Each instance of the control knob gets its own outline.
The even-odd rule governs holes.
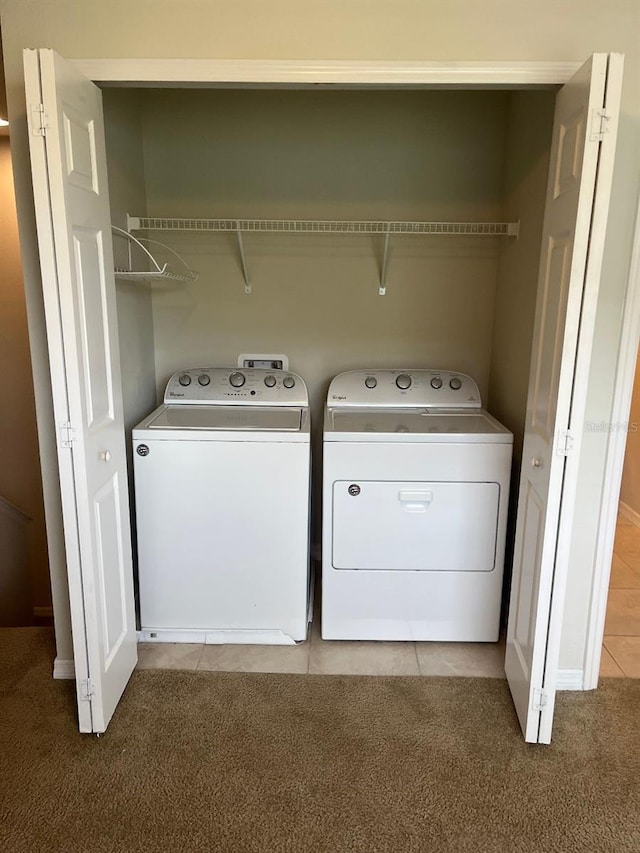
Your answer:
[[[244,375],[240,372],[235,372],[230,375],[229,380],[230,383],[233,387],[238,388],[242,387],[245,383],[246,380]]]
[[[289,375],[290,376],[286,376],[283,380],[283,386],[288,389],[294,388],[295,384],[295,379],[294,377]]]
[[[198,382],[202,387],[207,386],[209,385],[211,380],[210,379],[210,375],[202,373],[198,378]]]
[[[265,377],[264,382],[265,386],[269,388],[273,388],[276,384],[276,380],[275,376],[271,375],[269,375]]]
[[[367,376],[369,377],[366,377],[364,382],[365,386],[369,389],[374,389],[377,385],[377,381],[376,377],[372,376]]]
[[[449,384],[451,389],[454,390],[458,390],[462,387],[462,382],[460,378],[456,376],[451,379]]]
[[[443,383],[441,378],[439,377],[433,377],[430,382],[430,384],[433,389],[437,390],[441,388]]]
[[[184,373],[179,376],[179,384],[184,387],[190,386],[191,382],[191,378],[189,374]]]
[[[406,390],[410,388],[412,383],[411,377],[407,374],[403,373],[398,375],[396,379],[396,384],[398,388],[402,390]]]

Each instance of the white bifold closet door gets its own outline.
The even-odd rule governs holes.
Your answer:
[[[605,231],[611,186],[622,77],[622,56],[596,53],[557,94],[543,232],[518,505],[505,669],[521,726],[527,742],[549,743],[551,738],[570,541],[576,496],[580,442],[583,426]]]
[[[104,733],[135,666],[137,655],[129,508],[110,219],[101,91],[50,50],[25,51],[25,71],[31,159],[57,435],[80,731]]]
[[[133,588],[113,272],[100,90],[51,50],[25,51],[31,156],[56,422],[59,430],[59,457],[81,731],[104,732],[136,662]],[[579,437],[582,427],[617,122],[622,64],[621,56],[597,54],[559,91],[544,232],[518,519],[506,665],[508,679],[526,740],[547,742],[550,737],[570,527],[574,503]],[[577,449],[567,457],[564,442],[570,431]]]

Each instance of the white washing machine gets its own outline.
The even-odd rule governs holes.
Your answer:
[[[420,369],[411,371],[387,370],[358,370],[340,374],[330,384],[324,422],[323,471],[322,637],[326,639],[381,640],[498,641],[513,435],[482,408],[478,386],[469,376],[455,372]]]
[[[310,612],[309,531],[310,478],[310,421],[308,395],[304,381],[294,373],[261,369],[186,369],[170,377],[162,404],[133,430],[135,493],[138,551],[141,641],[290,644],[306,639]]]

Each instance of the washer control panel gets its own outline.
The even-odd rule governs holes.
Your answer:
[[[345,372],[335,377],[330,384],[327,400],[329,406],[397,407],[442,408],[481,408],[481,396],[476,382],[466,374],[452,371],[427,369],[405,370],[384,370],[358,370]]]
[[[308,406],[308,392],[304,381],[299,375],[286,371],[257,368],[233,368],[191,368],[176,372],[170,379],[166,387],[164,398],[164,404],[233,405]]]

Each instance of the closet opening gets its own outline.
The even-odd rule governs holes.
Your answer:
[[[320,582],[323,411],[330,379],[347,369],[430,368],[468,373],[479,385],[483,405],[515,435],[503,607],[506,615],[537,287],[540,247],[556,87],[529,89],[429,89],[385,87],[304,87],[128,88],[104,86],[103,96],[115,267],[131,268],[131,246],[121,231],[168,245],[147,244],[158,264],[198,273],[192,280],[116,278],[122,388],[129,467],[134,555],[136,538],[131,430],[160,403],[170,375],[187,367],[235,367],[239,353],[287,353],[291,369],[305,378],[310,393],[313,453],[311,543],[317,586]],[[237,240],[234,221],[306,223],[518,223],[518,234],[430,233],[386,234],[254,228]],[[483,674],[482,656],[460,654],[459,660],[439,648],[432,662],[421,650],[424,672]],[[182,229],[179,223],[229,221],[228,230]],[[485,674],[494,674],[504,648],[499,656],[487,651]],[[131,231],[132,223],[159,227]]]

